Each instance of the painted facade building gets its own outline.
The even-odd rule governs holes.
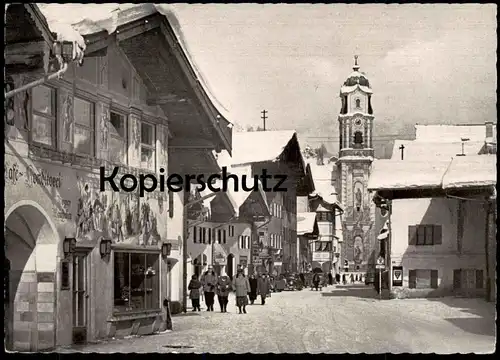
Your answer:
[[[339,193],[341,202],[346,209],[342,219],[343,239],[342,253],[341,258],[348,263],[347,271],[356,271],[365,272],[374,264],[375,240],[373,226],[375,211],[367,185],[374,157],[373,138],[374,115],[372,104],[372,98],[373,92],[367,77],[360,69],[356,59],[352,72],[340,89],[341,109],[338,117],[340,138],[339,151],[339,156],[332,174],[332,178]]]
[[[184,173],[197,164],[185,161],[183,169],[169,157],[186,152],[178,149],[192,140],[203,141],[202,135],[185,136],[182,144],[178,135],[197,124],[215,139],[213,144],[206,144],[202,154],[210,157],[212,149],[231,148],[224,117],[207,114],[183,118],[182,125],[169,111],[176,103],[158,102],[166,94],[164,85],[168,84],[171,96],[189,89],[193,94],[190,103],[206,102],[200,87],[193,89],[187,61],[178,47],[176,57],[165,57],[160,54],[173,50],[169,47],[176,37],[168,20],[149,5],[136,11],[134,17],[118,13],[117,37],[99,30],[99,24],[80,23],[77,27],[87,42],[85,62],[80,68],[70,63],[63,78],[51,80],[20,93],[13,98],[14,118],[7,122],[5,144],[5,266],[8,270],[8,293],[4,302],[7,316],[7,348],[34,351],[102,338],[151,333],[167,328],[163,299],[180,300],[182,266],[183,194],[157,190],[141,195],[138,189],[128,191],[112,191],[108,183],[104,192],[100,188],[100,168],[105,167],[106,176],[117,166],[116,183],[125,175],[151,173]],[[177,69],[181,79],[175,84],[150,72],[159,71],[144,66],[143,56],[149,52],[147,59],[157,58],[166,65]],[[43,73],[11,67],[8,74],[15,88],[43,77]],[[164,243],[169,243],[169,254],[161,254]],[[104,240],[112,240],[111,248],[103,249]],[[133,189],[129,176],[122,185]],[[167,119],[175,126],[177,134],[168,126]],[[160,82],[153,85],[149,82],[152,77]],[[67,248],[73,239],[77,240],[75,246]],[[177,142],[168,144],[173,136]],[[185,157],[193,158],[192,152]]]
[[[492,241],[492,234],[495,230],[496,215],[492,209],[496,200],[495,186],[496,182],[496,155],[460,156],[447,161],[442,159],[426,160],[376,160],[369,188],[376,191],[375,201],[379,204],[389,203],[389,211],[377,209],[378,217],[377,228],[381,230],[384,223],[388,224],[389,234],[388,240],[381,243],[388,268],[386,281],[392,297],[399,297],[439,296],[457,294],[468,296],[486,296],[491,300],[494,287],[496,260],[489,254],[496,249],[496,241]]]
[[[297,200],[297,196],[305,196],[312,191],[312,182],[306,173],[306,166],[303,159],[296,133],[293,129],[283,131],[267,131],[236,133],[234,140],[233,158],[220,156],[220,164],[226,164],[233,169],[250,166],[250,175],[259,177],[264,174],[270,175],[263,185],[271,216],[256,218],[251,247],[253,252],[249,271],[266,272],[273,275],[289,271],[297,271]],[[284,175],[283,182],[274,175]],[[275,191],[274,187],[279,185],[282,191]]]

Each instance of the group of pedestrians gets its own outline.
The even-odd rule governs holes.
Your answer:
[[[270,280],[268,274],[263,274],[257,278],[254,274],[246,277],[242,269],[238,269],[236,276],[232,280],[226,273],[217,276],[212,268],[209,268],[199,280],[197,275],[193,275],[188,287],[192,303],[193,311],[201,311],[200,304],[201,297],[203,296],[207,307],[207,311],[214,311],[215,294],[217,296],[221,313],[227,312],[228,299],[230,291],[234,291],[236,296],[236,304],[240,314],[247,314],[246,307],[249,303],[253,305],[259,295],[264,306],[266,297],[270,296],[271,290]]]
[[[336,282],[340,284],[342,282],[345,286],[349,281],[352,285],[353,284],[357,282],[363,282],[363,274],[352,274],[352,273],[349,275],[345,274],[345,273],[341,275],[337,273],[335,277],[336,277]]]

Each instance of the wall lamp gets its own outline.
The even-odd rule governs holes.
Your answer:
[[[74,238],[65,238],[63,242],[63,252],[65,257],[66,257],[75,252],[76,244],[76,239]]]
[[[111,239],[108,239],[102,238],[100,242],[99,247],[101,258],[103,258],[110,255],[111,253],[111,246],[112,242]]]
[[[171,252],[172,244],[170,243],[163,243],[161,249],[162,256],[165,257],[170,256]]]

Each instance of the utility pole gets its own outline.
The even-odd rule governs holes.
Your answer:
[[[266,119],[269,118],[265,115],[268,113],[266,110],[262,110],[264,111],[261,111],[262,115],[261,119],[263,120],[263,129],[265,132],[266,128]]]
[[[405,147],[402,143],[401,146],[399,148],[401,151],[401,160],[404,160],[404,151]]]

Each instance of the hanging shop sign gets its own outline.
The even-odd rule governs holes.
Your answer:
[[[392,278],[393,286],[403,286],[403,267],[401,266],[396,266],[392,268]]]

